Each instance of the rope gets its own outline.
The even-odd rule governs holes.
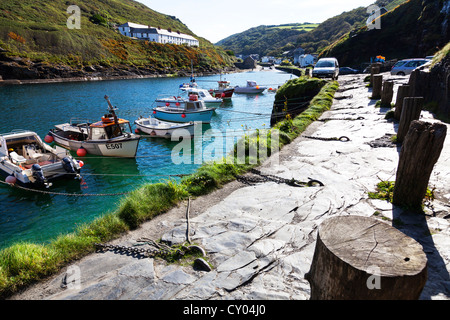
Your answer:
[[[329,138],[320,137],[304,136],[306,138],[318,140],[325,141],[336,141],[347,142],[351,140],[349,138],[345,136],[341,136],[340,138],[335,137]]]
[[[55,195],[63,196],[84,197],[97,197],[116,196],[120,196],[129,194],[130,192],[115,193],[105,194],[107,193],[99,194],[81,194],[65,193],[48,191],[23,187],[19,185],[13,184],[8,183],[3,181],[0,181],[0,183],[8,185],[12,187],[26,191],[29,191],[37,193]]]

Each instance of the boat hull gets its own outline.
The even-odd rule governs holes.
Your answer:
[[[153,108],[154,117],[160,120],[177,123],[201,122],[203,123],[210,124],[212,116],[214,112],[214,109],[210,109],[199,111],[190,112],[181,110],[177,110],[168,108]]]
[[[49,131],[49,135],[53,136],[55,143],[65,148],[75,152],[82,147],[86,150],[87,154],[108,157],[113,157],[134,158],[136,155],[140,137],[133,137],[126,139],[95,140],[91,140],[79,141],[66,138],[57,130]]]
[[[231,99],[235,90],[234,89],[219,89],[213,90],[211,91],[211,95],[216,98],[229,99]]]
[[[260,89],[254,88],[248,88],[244,87],[240,88],[241,87],[236,87],[234,92],[240,94],[257,94],[262,93],[266,90],[265,86],[264,88],[258,88]]]
[[[147,118],[145,119],[140,119],[135,121],[136,127],[141,131],[147,134],[151,137],[161,138],[165,138],[169,139],[173,137],[190,137],[194,136],[195,123],[178,123],[180,124],[166,122],[153,118]]]

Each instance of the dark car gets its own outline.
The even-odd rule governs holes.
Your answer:
[[[359,71],[355,69],[348,67],[342,67],[339,69],[339,73],[342,75],[355,74],[359,73]]]

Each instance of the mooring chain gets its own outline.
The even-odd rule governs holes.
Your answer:
[[[174,255],[174,253],[181,258],[185,253],[185,251],[178,249],[174,249],[165,245],[163,246],[156,244],[153,240],[148,242],[142,243],[131,246],[116,245],[96,243],[94,244],[96,248],[99,252],[113,251],[117,253],[122,254],[139,255],[149,257],[159,257],[163,258],[170,255]],[[155,246],[154,248],[150,248],[146,249],[141,247],[146,244]],[[184,247],[183,247],[183,249],[189,249]]]
[[[361,120],[365,120],[365,118],[360,116],[361,117],[355,118],[357,119],[353,118],[326,118],[318,119],[318,121],[326,121],[339,120],[354,121]]]
[[[351,139],[345,136],[342,136],[338,138],[336,137],[327,138],[325,137],[320,137],[304,136],[305,138],[318,140],[325,141],[334,141],[349,142],[350,140]]]
[[[249,185],[253,185],[257,183],[272,182],[279,184],[286,184],[290,186],[299,187],[303,187],[324,186],[324,184],[317,180],[311,179],[307,182],[303,182],[293,179],[288,179],[268,174],[264,174],[260,171],[256,169],[251,169],[250,172],[259,176],[257,177],[241,176],[237,176],[237,181]]]

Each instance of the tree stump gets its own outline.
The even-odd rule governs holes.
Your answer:
[[[423,97],[406,97],[403,102],[402,113],[401,113],[399,125],[397,133],[397,142],[403,142],[405,137],[408,132],[411,122],[415,120],[419,120],[421,111],[423,106]]]
[[[383,76],[381,75],[374,75],[373,78],[373,84],[372,95],[371,99],[379,99],[381,98],[382,86]]]
[[[400,120],[403,103],[405,97],[409,97],[409,88],[411,88],[407,85],[402,85],[398,88],[395,106],[394,117],[396,120]]]
[[[386,223],[373,218],[347,215],[331,218],[325,221],[320,225],[313,259],[310,271],[305,275],[311,286],[311,300],[413,300],[419,298],[427,279],[427,259],[421,245],[411,238]]]
[[[446,125],[439,123],[432,124],[420,121],[413,121],[403,143],[400,155],[393,195],[393,203],[397,205],[405,205],[414,208],[420,208],[425,197],[429,181],[434,165],[438,160],[441,153],[446,136],[447,129]]]
[[[394,82],[392,81],[384,81],[381,97],[381,106],[384,107],[391,107],[391,103],[393,98],[393,92]]]

